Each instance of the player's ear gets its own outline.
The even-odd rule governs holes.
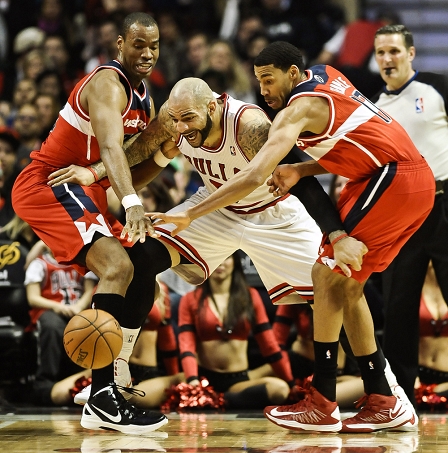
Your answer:
[[[289,75],[291,79],[294,79],[300,76],[300,72],[299,68],[295,65],[292,65],[289,70]]]
[[[209,102],[208,107],[208,111],[209,115],[211,115],[216,111],[217,101],[213,100]]]

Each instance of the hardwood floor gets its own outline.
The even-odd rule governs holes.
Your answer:
[[[261,453],[409,453],[417,452],[432,453],[448,453],[448,414],[421,414],[418,432],[404,433],[383,431],[371,434],[337,434],[297,433],[280,428],[266,420],[260,412],[220,413],[168,413],[169,423],[149,436],[130,436],[108,431],[89,431],[82,428],[79,423],[81,410],[77,408],[59,409],[41,409],[33,407],[11,408],[5,407],[0,410],[0,453],[32,453],[65,452],[97,453],[102,452],[116,453],[135,452],[206,453],[230,453],[234,452]],[[350,414],[344,413],[343,418]]]

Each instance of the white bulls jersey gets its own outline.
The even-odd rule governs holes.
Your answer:
[[[174,247],[183,257],[181,263],[172,269],[187,282],[197,285],[203,282],[227,258],[237,250],[242,250],[252,261],[274,304],[297,303],[313,298],[311,271],[316,259],[322,236],[320,229],[308,213],[303,205],[295,196],[273,197],[264,183],[245,198],[226,208],[217,210],[192,221],[190,225],[175,236],[170,235],[175,226],[171,224],[155,227],[162,241]],[[180,212],[198,204],[238,172],[249,164],[249,160],[237,144],[238,122],[246,109],[260,109],[256,105],[240,102],[223,93],[220,98],[223,102],[223,132],[220,145],[213,149],[207,147],[193,148],[183,137],[178,140],[179,149],[197,170],[203,179],[204,186],[182,204],[172,209],[169,213]]]
[[[223,102],[223,130],[221,142],[215,149],[204,146],[197,148],[192,147],[184,137],[180,136],[177,146],[185,157],[194,167],[200,175],[208,192],[213,192],[248,164],[249,160],[239,146],[237,141],[238,125],[239,118],[246,109],[257,109],[263,111],[258,106],[237,100],[225,93],[219,97]],[[226,208],[237,213],[249,213],[258,212],[263,208],[279,200],[274,198],[267,185],[265,183],[237,203]]]

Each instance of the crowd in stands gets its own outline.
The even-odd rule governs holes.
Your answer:
[[[11,200],[11,191],[16,176],[30,161],[30,152],[40,148],[53,126],[73,87],[86,74],[117,56],[116,37],[120,33],[119,25],[127,14],[138,11],[150,13],[155,17],[160,29],[160,55],[157,65],[146,82],[157,109],[165,102],[172,87],[181,77],[202,77],[216,93],[226,92],[240,100],[257,104],[273,119],[274,113],[264,101],[253,73],[253,60],[263,47],[275,40],[288,41],[300,48],[308,64],[332,64],[347,75],[372,84],[363,91],[370,98],[378,89],[378,75],[369,64],[372,54],[374,33],[382,24],[400,21],[391,11],[381,11],[371,20],[364,17],[352,24],[346,24],[345,11],[330,0],[314,3],[289,0],[244,0],[238,1],[176,0],[7,0],[0,2],[0,317],[5,328],[14,324],[38,339],[27,346],[46,351],[46,356],[36,356],[36,364],[28,369],[35,394],[31,402],[39,404],[71,404],[70,390],[81,377],[88,379],[89,375],[79,369],[61,374],[60,364],[52,363],[53,368],[42,367],[42,359],[48,366],[48,354],[56,361],[57,347],[54,342],[61,339],[64,323],[58,325],[56,331],[41,334],[46,316],[42,317],[44,310],[67,320],[81,308],[89,305],[82,294],[92,294],[95,281],[61,279],[60,285],[68,284],[77,308],[61,308],[61,298],[49,303],[48,281],[49,271],[67,276],[75,271],[56,265],[49,251],[42,251],[26,261],[28,253],[39,240],[31,229],[15,215]],[[283,308],[279,318],[247,257],[241,254],[243,268],[251,287],[256,287],[261,298],[257,306],[264,305],[266,310],[260,317],[274,325],[271,341],[276,333],[279,348],[292,348],[290,356],[294,378],[304,380],[312,371],[312,356],[309,349],[311,313],[304,307],[296,312]],[[186,322],[186,301],[198,296],[200,292],[169,270],[159,276],[164,302],[172,305],[157,318],[160,326],[143,328],[142,340],[152,344],[150,361],[144,360],[141,346],[133,359],[136,382],[159,377],[168,371],[162,360],[163,351],[154,352],[157,342],[154,338],[167,321],[172,324],[174,338],[179,341],[179,326]],[[166,211],[195,192],[200,180],[185,159],[175,158],[157,179],[139,192],[147,211]],[[249,368],[254,369],[266,364],[250,335],[246,340]],[[268,381],[285,400],[289,391],[275,377],[271,369],[258,377],[257,384]],[[172,376],[168,381],[170,385],[185,381],[181,372],[184,361],[179,360],[168,374]],[[224,388],[255,395],[255,401],[260,395],[245,385],[233,384]],[[350,59],[354,41],[359,45],[359,34],[364,36],[362,54]],[[111,192],[109,208],[124,218],[121,205]],[[209,350],[202,348],[198,366],[206,369],[212,357],[207,356]],[[379,331],[382,321],[379,296],[375,302]],[[3,388],[9,376],[0,385],[0,406],[5,393]],[[289,315],[290,332],[281,327]],[[229,350],[228,338],[216,342]],[[358,374],[356,369],[346,370],[340,373]],[[372,281],[371,290],[377,295],[378,288]],[[184,306],[179,318],[179,304],[182,298]],[[155,304],[156,311],[165,304]],[[264,395],[267,403],[274,399]],[[346,182],[333,180],[339,186]],[[215,305],[211,312],[219,311]],[[67,287],[62,292],[67,296]]]

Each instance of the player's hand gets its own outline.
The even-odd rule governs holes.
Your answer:
[[[59,186],[65,183],[72,183],[85,186],[89,186],[95,182],[95,178],[92,172],[86,168],[71,164],[69,167],[62,168],[54,172],[49,175],[49,180],[47,184],[51,186]]]
[[[360,271],[361,269],[364,255],[368,252],[368,249],[364,243],[350,236],[349,236],[335,243],[333,247],[334,253],[334,259],[335,265],[339,266],[347,277],[351,277],[351,268],[356,271]]]
[[[145,215],[143,206],[139,205],[129,207],[126,211],[126,223],[121,233],[121,238],[127,238],[127,242],[133,242],[138,240],[141,242],[145,242],[146,236],[147,234],[152,237],[157,238],[160,236],[155,231],[152,225],[151,219]]]
[[[157,212],[153,213],[147,213],[146,215],[150,217],[153,221],[155,226],[166,224],[175,224],[176,228],[171,232],[171,236],[175,236],[177,234],[181,231],[185,229],[191,224],[191,220],[187,211],[169,214]]]
[[[294,165],[290,164],[284,164],[277,166],[273,173],[271,178],[266,182],[269,187],[269,191],[275,196],[282,196],[288,193],[290,188],[294,186],[299,181],[301,176]]]

